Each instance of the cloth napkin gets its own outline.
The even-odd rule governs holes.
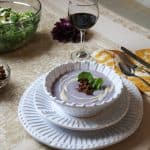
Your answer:
[[[150,75],[144,70],[150,71],[150,70],[149,70],[136,61],[134,60],[130,57],[126,55],[122,52],[118,50],[106,50],[105,49],[97,51],[92,54],[92,57],[97,63],[104,64],[114,69],[119,75],[123,76],[131,81],[138,87],[140,91],[149,96],[150,96],[150,87],[143,82],[143,81],[136,77],[127,76],[122,73],[118,65],[119,62],[123,62],[130,63],[134,64],[138,66],[135,70],[135,74],[141,77],[150,83]],[[140,50],[137,50],[135,53],[135,54],[143,59],[149,63],[150,63],[150,49],[144,49]],[[121,57],[124,56],[126,57]]]

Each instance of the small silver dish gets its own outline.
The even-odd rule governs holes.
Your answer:
[[[10,79],[10,76],[11,72],[10,68],[7,64],[1,63],[0,64],[0,88],[2,88],[7,85]]]

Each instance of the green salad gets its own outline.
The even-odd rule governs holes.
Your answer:
[[[6,51],[18,48],[28,40],[30,39],[33,34],[36,30],[38,25],[39,19],[40,21],[40,16],[31,11],[23,12],[17,12],[13,10],[10,8],[1,8],[0,6],[0,52]]]

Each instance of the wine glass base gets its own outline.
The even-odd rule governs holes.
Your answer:
[[[75,61],[80,61],[89,60],[90,58],[90,54],[87,52],[83,51],[79,51],[77,52],[73,52],[71,55],[71,59]]]

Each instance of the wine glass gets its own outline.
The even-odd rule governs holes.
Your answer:
[[[85,50],[84,45],[84,41],[85,31],[90,28],[94,25],[95,25],[98,19],[99,15],[99,13],[98,0],[88,0],[84,1],[80,0],[70,0],[69,2],[68,11],[68,15],[71,22],[76,28],[80,30],[80,42],[82,46],[82,47],[79,51],[71,53],[71,58],[74,60],[84,60],[90,58],[90,54]]]

